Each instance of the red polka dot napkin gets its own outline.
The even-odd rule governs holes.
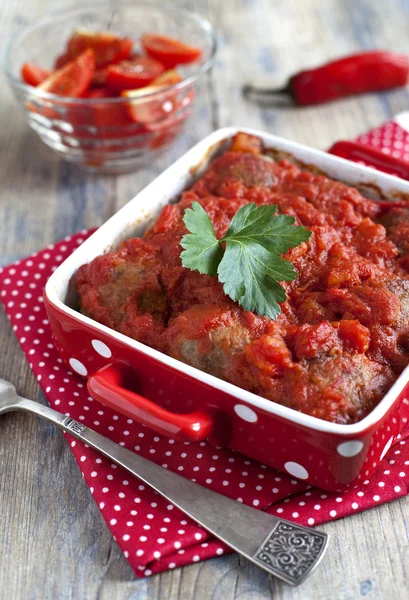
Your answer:
[[[74,418],[120,444],[167,468],[236,500],[305,525],[315,525],[361,511],[405,495],[409,492],[409,427],[397,438],[371,480],[365,480],[360,487],[341,493],[325,493],[225,448],[216,448],[207,443],[182,443],[162,437],[98,403],[89,396],[83,381],[63,365],[53,345],[42,297],[43,288],[52,271],[90,234],[84,231],[0,270],[0,296],[15,333],[44,393],[52,407]],[[222,554],[229,550],[148,487],[82,443],[67,436],[72,451],[87,484],[110,530],[138,576],[145,576]],[[358,138],[362,142],[389,149],[409,159],[409,135],[396,121]]]
[[[405,112],[397,115],[390,121],[359,136],[356,141],[366,145],[375,147],[386,155],[409,162],[409,112]]]

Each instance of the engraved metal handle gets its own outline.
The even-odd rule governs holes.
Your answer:
[[[50,408],[33,401],[18,397],[14,391],[14,400],[4,407],[4,397],[0,380],[1,412],[16,410],[31,412],[55,424],[59,427],[103,454],[150,486],[201,525],[232,548],[271,574],[292,585],[298,585],[308,576],[321,560],[327,547],[328,537],[326,533],[304,527],[244,505],[212,491],[161,467],[142,457],[122,447],[78,422]]]

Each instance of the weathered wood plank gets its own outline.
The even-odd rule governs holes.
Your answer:
[[[340,54],[376,46],[409,53],[409,0],[388,0],[378,4],[368,0],[297,0],[273,2],[266,0],[184,0],[179,3],[210,16],[220,33],[220,50],[212,77],[203,82],[196,116],[182,139],[150,168],[116,178],[87,175],[51,155],[27,129],[6,85],[0,87],[0,260],[2,265],[36,250],[76,230],[99,225],[190,146],[215,127],[236,124],[264,129],[324,149],[338,138],[350,138],[409,106],[408,90],[371,95],[314,108],[261,109],[242,100],[240,84],[250,79],[281,84],[288,74]],[[234,554],[138,581],[107,529],[61,434],[45,423],[23,415],[5,415],[0,424],[0,600],[108,599],[231,600],[238,598],[292,600],[344,600],[361,597],[405,599],[409,594],[409,498],[324,526],[332,536],[329,552],[321,568],[299,589],[286,588]],[[15,383],[21,393],[44,402],[5,316],[0,314],[0,374]],[[70,1],[0,1],[0,31],[2,40],[25,21],[71,3]]]

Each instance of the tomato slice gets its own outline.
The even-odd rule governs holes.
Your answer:
[[[99,68],[96,68],[93,75],[92,80],[92,86],[99,87],[105,86],[106,84],[107,72],[107,67],[103,67]]]
[[[55,94],[59,96],[72,97],[81,97],[87,90],[91,82],[95,67],[95,59],[93,49],[88,49],[74,60],[68,63],[60,69],[52,73],[38,88],[46,92]]]
[[[191,115],[191,109],[186,112],[176,117],[172,114],[168,118],[157,123],[148,124],[145,126],[148,131],[152,133],[156,133],[155,137],[150,141],[149,146],[153,149],[157,149],[169,144],[174,139],[182,132],[184,121]],[[190,101],[194,98],[194,92],[193,95],[189,100]]]
[[[135,122],[148,125],[158,122],[160,124],[173,118],[173,113],[180,108],[189,105],[193,97],[188,93],[181,101],[178,96],[178,91],[172,90],[167,90],[166,87],[181,80],[181,78],[176,71],[168,71],[154,80],[151,85],[140,89],[124,91],[120,94],[129,100],[128,110],[130,118]],[[163,92],[150,99],[143,97],[147,94],[156,92],[163,87]]]
[[[105,98],[110,98],[115,97],[115,95],[111,93],[105,88],[96,88],[98,89],[93,89],[89,90],[84,94],[84,98],[96,99]]]
[[[34,64],[30,63],[23,63],[21,70],[21,76],[25,83],[32,86],[37,86],[44,82],[50,75],[51,71],[41,68]]]
[[[141,36],[141,44],[146,53],[162,63],[168,69],[172,68],[178,64],[188,64],[196,61],[201,56],[202,52],[200,48],[185,44],[178,40],[167,36],[148,33]]]
[[[144,124],[153,122],[164,116],[165,112],[162,105],[166,102],[166,98],[165,94],[150,100],[144,97],[147,94],[157,92],[158,88],[154,86],[146,86],[142,88],[134,90],[126,90],[121,92],[121,96],[128,99],[130,101],[128,105],[128,113],[133,122]],[[173,110],[173,104],[168,104],[171,110]]]
[[[125,107],[122,103],[102,104],[92,104],[93,118],[93,124],[100,128],[131,124],[132,122]],[[84,97],[97,100],[103,98],[110,98],[115,97],[110,91],[104,88],[89,90]]]
[[[96,32],[83,29],[79,29],[72,35],[67,44],[67,52],[70,59],[74,59],[86,50],[91,48],[95,54],[95,59],[96,67],[100,67],[126,58],[130,55],[133,45],[133,41],[129,38],[121,38],[109,32]]]
[[[134,44],[134,40],[130,38],[121,38],[120,41],[120,50],[118,54],[115,58],[116,63],[129,58],[132,52],[132,51]]]
[[[165,70],[164,66],[159,62],[149,57],[137,57],[130,60],[125,60],[115,65],[110,65],[107,69],[106,85],[110,89],[117,92],[124,90],[139,88],[149,85],[155,78],[162,74]]]
[[[151,86],[161,87],[173,85],[182,81],[182,77],[180,75],[176,70],[172,69],[173,70],[168,70],[163,73],[157,77],[152,81]]]
[[[66,65],[69,61],[70,63],[70,58],[67,52],[64,52],[56,58],[54,65],[54,66],[55,69],[59,69]]]
[[[177,98],[174,102],[174,110],[166,114],[164,118],[146,124],[146,128],[148,131],[155,132],[167,130],[172,130],[177,125],[183,123],[186,118],[191,114],[193,106],[191,106],[195,97],[195,91],[191,89],[186,92],[183,98]],[[184,111],[180,112],[183,107]]]

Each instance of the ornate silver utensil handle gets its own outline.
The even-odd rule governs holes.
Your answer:
[[[19,397],[11,384],[0,378],[0,413],[15,410],[31,412],[51,422],[93,448],[140,479],[233,549],[271,574],[291,585],[298,585],[309,575],[322,559],[328,545],[328,534],[301,526],[242,504],[201,486],[150,461],[127,449],[122,447],[73,419],[39,403]]]

